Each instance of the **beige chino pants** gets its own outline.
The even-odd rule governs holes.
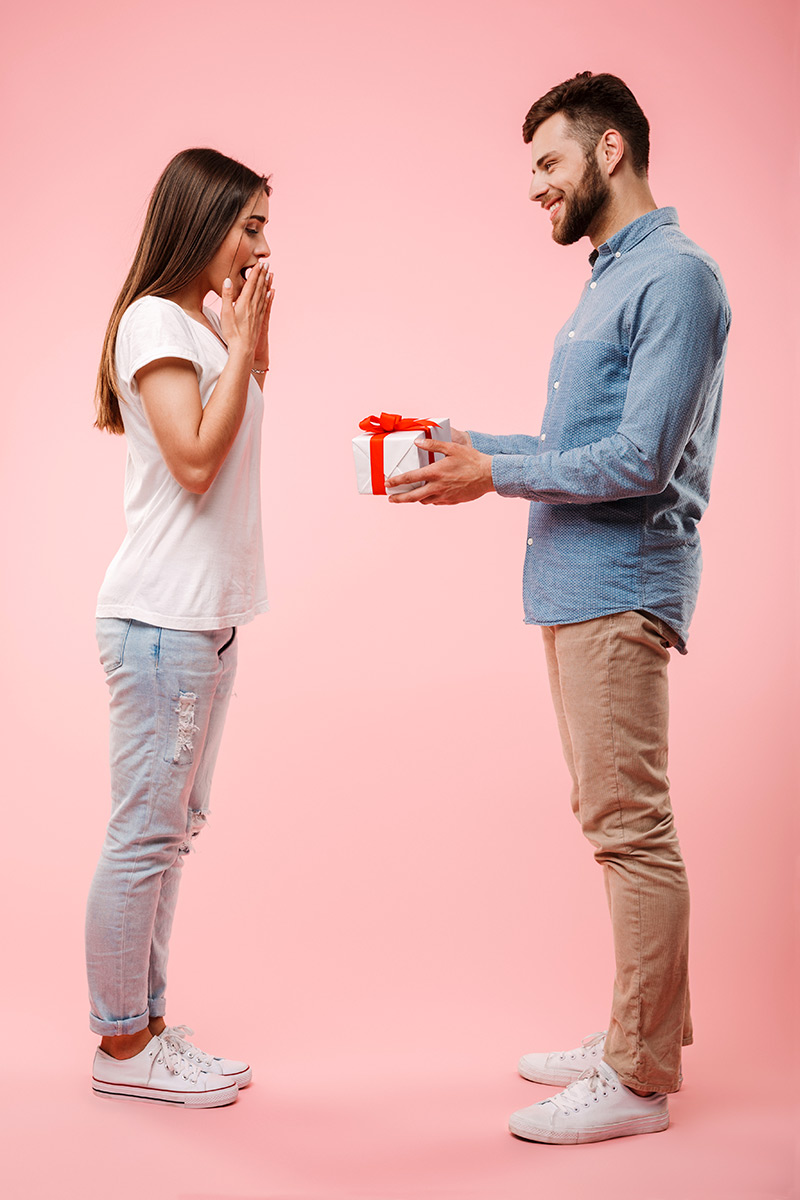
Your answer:
[[[630,611],[573,624],[543,627],[548,674],[565,757],[573,782],[571,804],[603,870],[613,930],[616,966],[611,1017],[603,1056],[625,1083],[641,1091],[675,1092],[679,1086],[681,1047],[692,1042],[688,984],[689,887],[673,819],[667,775],[668,741],[668,661],[675,634],[657,618]]]

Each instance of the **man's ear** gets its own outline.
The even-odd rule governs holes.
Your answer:
[[[625,145],[621,134],[616,129],[608,129],[602,136],[598,144],[597,150],[599,155],[601,168],[610,176],[617,170],[625,155]]]

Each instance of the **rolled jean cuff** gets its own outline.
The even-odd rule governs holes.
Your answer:
[[[166,999],[163,995],[159,997],[148,999],[148,1010],[150,1019],[164,1017],[166,1010]]]
[[[119,1021],[107,1021],[97,1017],[94,1013],[90,1013],[89,1024],[91,1031],[102,1036],[108,1036],[131,1035],[148,1027],[152,1015],[147,1011],[136,1016],[125,1018]]]

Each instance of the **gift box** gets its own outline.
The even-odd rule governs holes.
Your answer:
[[[397,487],[385,486],[384,480],[425,466],[444,457],[441,453],[434,454],[424,450],[415,444],[419,438],[431,438],[441,441],[451,442],[450,421],[444,418],[405,418],[395,414],[382,413],[380,417],[370,416],[360,422],[361,433],[353,438],[353,450],[356,469],[358,491],[362,494],[391,495],[409,491],[424,484],[418,483]]]

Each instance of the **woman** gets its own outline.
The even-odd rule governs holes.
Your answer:
[[[268,326],[274,294],[265,237],[271,190],[265,178],[211,149],[182,151],[168,164],[153,193],[135,260],[109,321],[98,379],[96,427],[128,437],[125,500],[127,534],[106,575],[97,603],[98,644],[110,691],[112,812],[87,907],[87,954],[92,1030],[102,1036],[94,1061],[93,1088],[98,1093],[205,1107],[229,1104],[251,1077],[249,1065],[208,1055],[186,1040],[191,1030],[165,1023],[166,962],[183,860],[206,821],[211,781],[236,667],[237,627],[267,609],[260,518],[259,471],[263,384],[268,366]],[[209,291],[222,296],[221,318],[202,306]]]

